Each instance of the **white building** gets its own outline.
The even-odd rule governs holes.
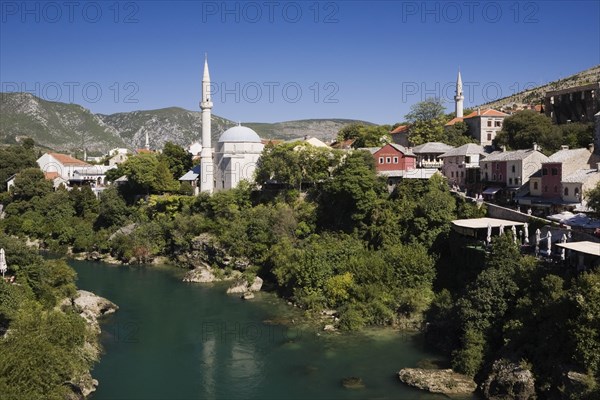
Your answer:
[[[236,126],[225,131],[220,137],[214,153],[215,165],[215,177],[216,185],[215,190],[225,190],[235,188],[241,180],[253,181],[257,162],[261,155],[264,147],[258,134],[250,128],[242,126]]]
[[[211,110],[213,106],[211,99],[210,77],[207,60],[205,62],[202,83],[202,98],[200,105],[202,112],[202,143],[200,151],[200,166],[186,173],[180,180],[187,181],[191,179],[198,179],[191,184],[196,192],[212,193],[216,191],[235,188],[243,180],[253,181],[257,162],[262,152],[264,147],[258,134],[250,128],[239,125],[231,128],[222,133],[214,149],[211,142]]]

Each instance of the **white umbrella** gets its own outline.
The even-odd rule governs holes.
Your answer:
[[[515,225],[513,225],[511,229],[512,231],[514,242],[516,245],[517,241],[517,233]]]
[[[528,223],[525,223],[524,226],[524,233],[525,239],[524,237],[524,242],[527,246],[529,243],[529,238]]]
[[[552,235],[550,231],[548,231],[547,240],[547,255],[549,256],[551,255],[551,251]]]
[[[491,240],[492,228],[491,226],[488,222],[487,231],[487,240],[488,246],[491,242]]]
[[[564,260],[565,260],[565,249],[563,246],[561,249],[561,259]],[[565,243],[567,242],[567,238],[566,234],[563,234],[561,239],[561,243]]]
[[[7,265],[5,257],[5,251],[2,247],[0,250],[0,273],[2,273],[3,278],[5,274],[8,268],[7,269]]]
[[[499,228],[499,234],[501,237],[504,233],[504,226],[502,223]]]

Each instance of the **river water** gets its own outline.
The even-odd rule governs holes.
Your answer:
[[[369,330],[358,334],[326,334],[315,328],[299,327],[300,313],[271,294],[259,293],[254,300],[245,301],[225,293],[226,286],[181,283],[183,271],[170,267],[127,267],[79,261],[69,261],[78,274],[78,287],[105,297],[119,305],[120,310],[103,321],[101,338],[104,354],[92,373],[100,382],[98,389],[92,396],[92,400],[125,399],[261,399],[444,399],[444,396],[428,394],[408,387],[399,382],[396,373],[402,367],[415,367],[420,360],[436,357],[422,349],[413,336],[386,329]],[[361,377],[366,385],[364,389],[346,389],[341,384],[342,378],[351,376]]]

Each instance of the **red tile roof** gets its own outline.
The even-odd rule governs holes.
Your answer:
[[[64,165],[79,166],[88,166],[91,165],[85,162],[74,158],[68,155],[57,153],[48,153],[59,162]]]
[[[477,110],[464,117],[464,119],[481,116],[494,117],[505,117],[510,115],[493,109],[484,109],[486,110],[481,110],[479,114]]]
[[[458,122],[462,122],[464,118],[462,117],[455,117],[445,124],[445,126],[451,126],[457,123]]]
[[[408,130],[409,128],[409,126],[407,125],[400,125],[390,132],[391,134],[395,134],[404,132]]]

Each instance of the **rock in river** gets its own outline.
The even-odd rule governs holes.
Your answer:
[[[507,399],[516,400],[531,400],[536,398],[535,383],[532,372],[524,368],[518,364],[501,358],[493,363],[492,370],[488,377],[482,385],[482,391],[486,399],[501,400]]]
[[[415,368],[406,368],[399,371],[398,375],[401,381],[407,385],[434,393],[441,393],[447,395],[451,395],[468,394],[474,392],[478,386],[470,377],[456,373],[450,369],[434,370]]]

